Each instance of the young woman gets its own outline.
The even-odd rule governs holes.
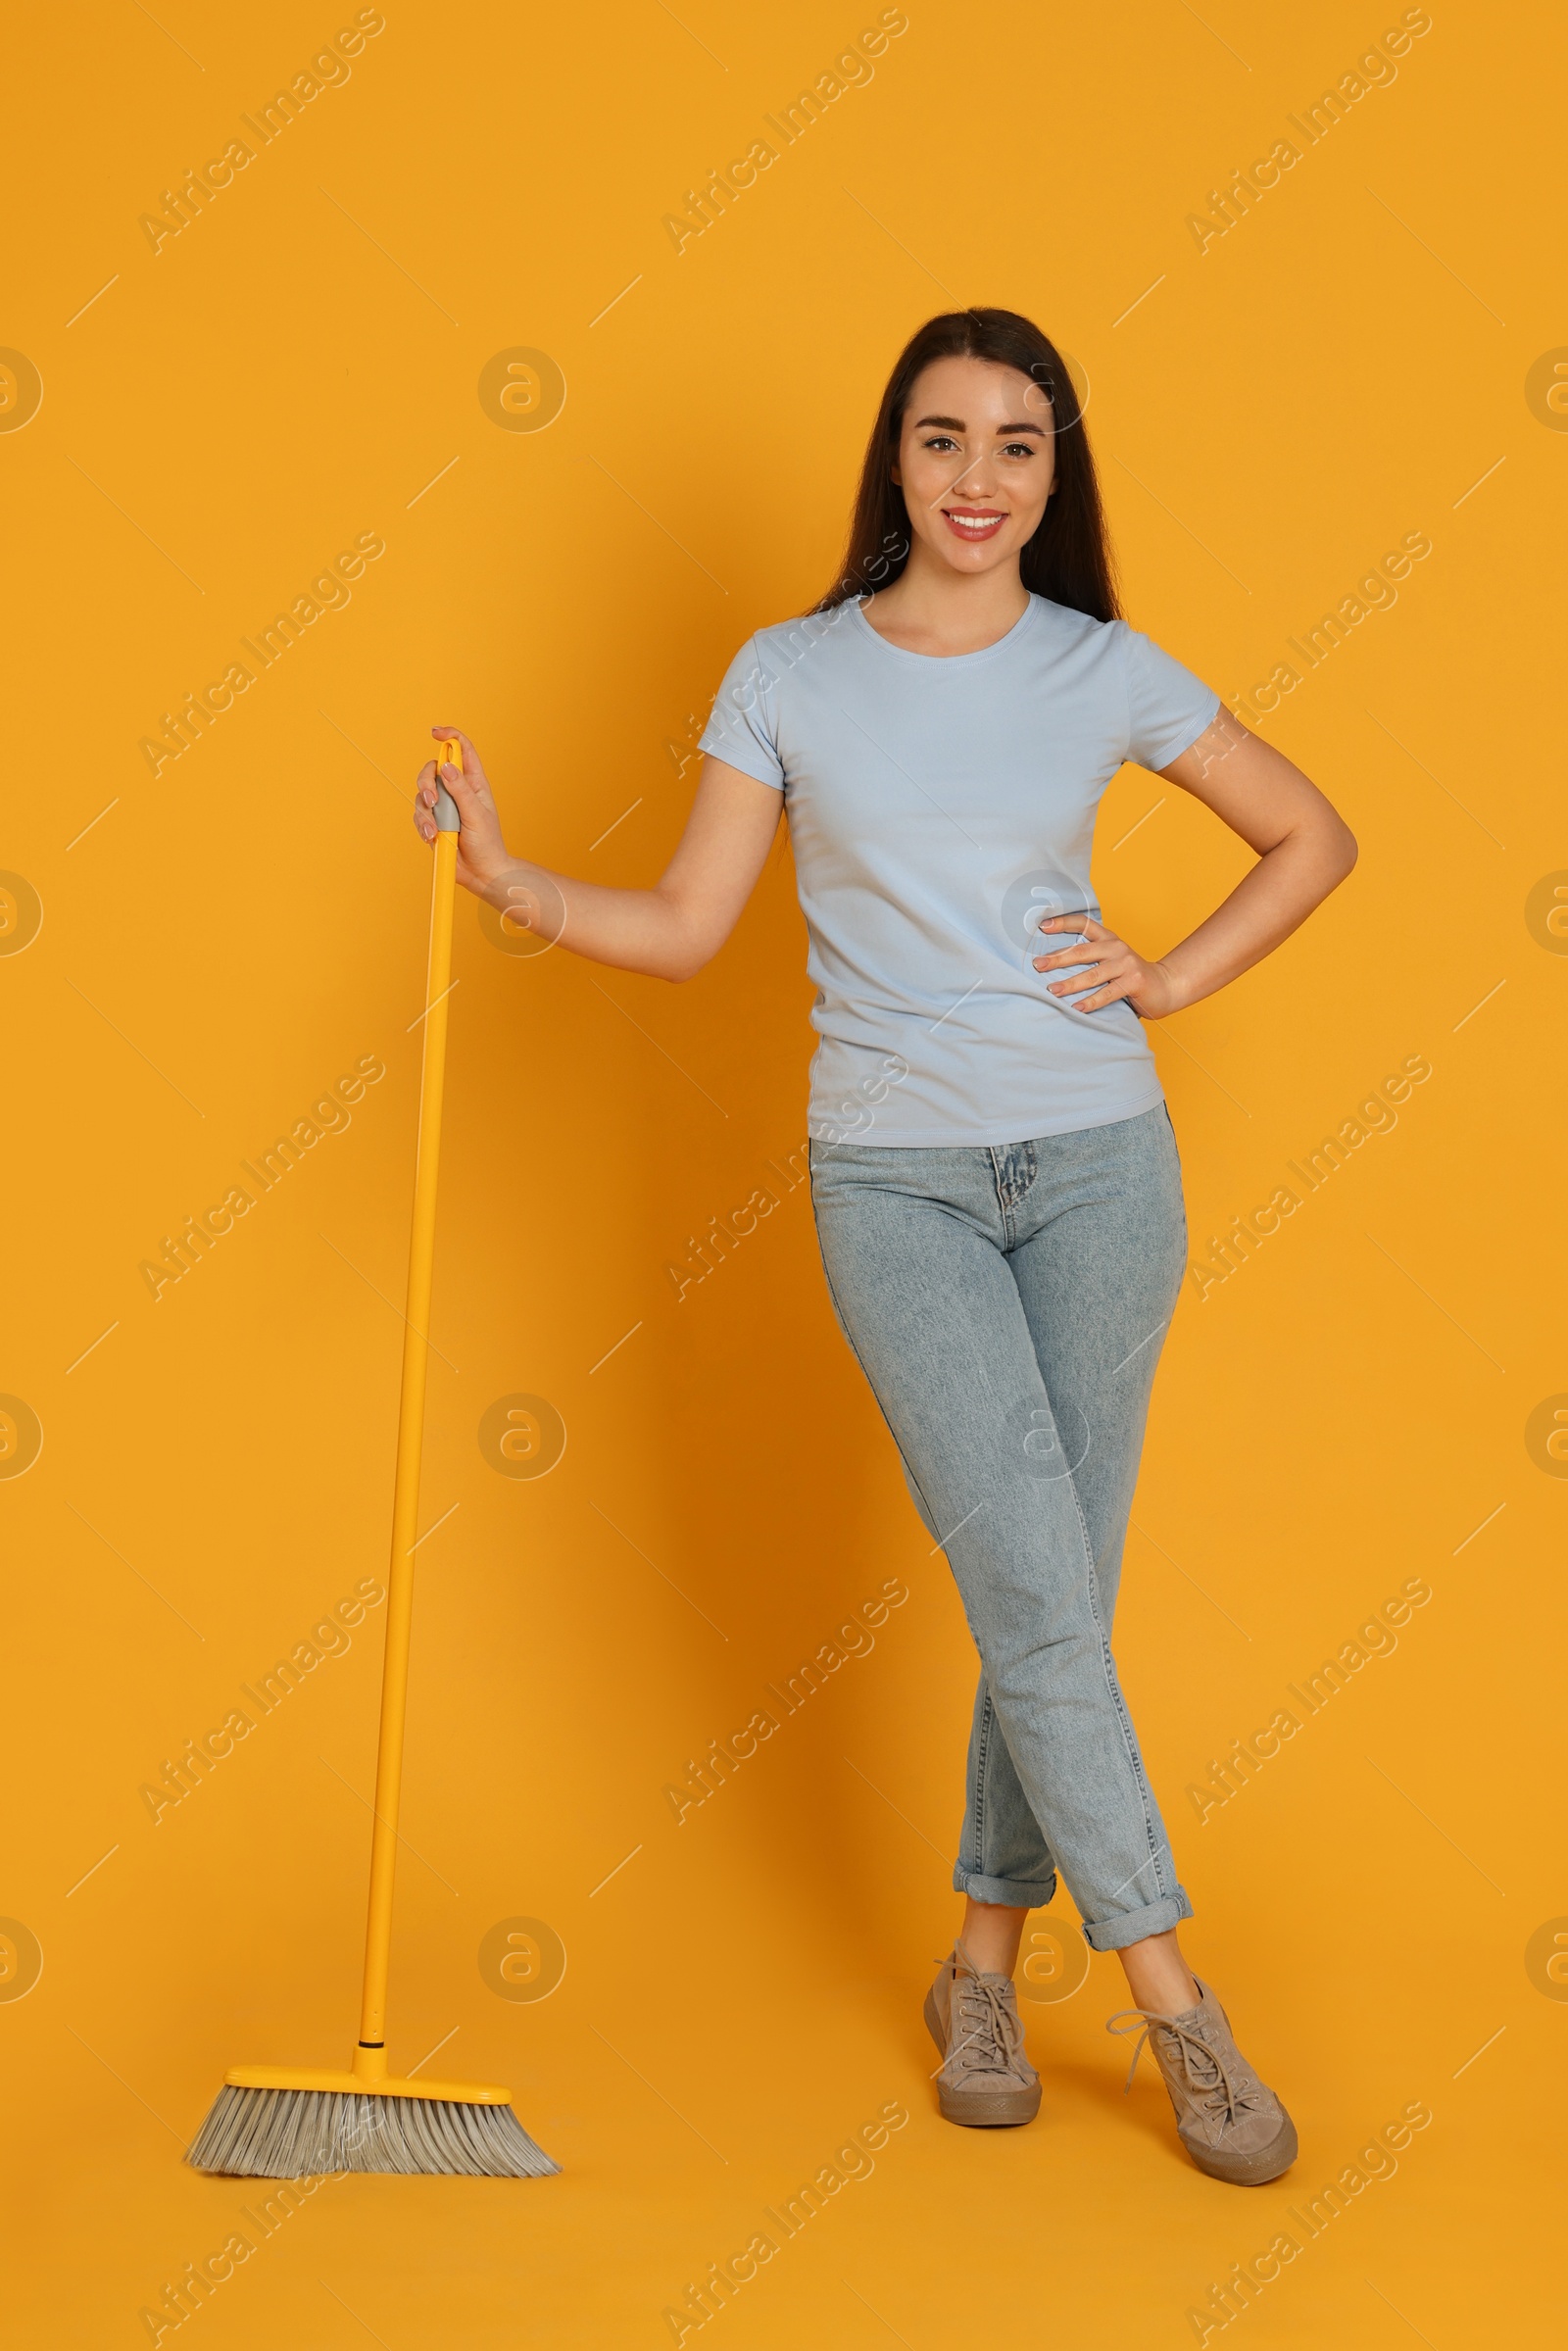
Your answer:
[[[1135,2005],[1109,2021],[1153,2048],[1188,2154],[1210,2177],[1250,2184],[1277,2178],[1297,2152],[1290,2116],[1242,2055],[1214,1991],[1188,1971],[1176,1929],[1190,1915],[1107,1640],[1154,1366],[1184,1273],[1187,1239],[1179,1158],[1155,1065],[1141,1026],[1209,996],[1275,949],[1351,869],[1356,845],[1334,809],[1298,768],[1222,710],[1219,697],[1119,616],[1093,464],[1077,396],[1058,353],[1032,322],[983,308],[932,318],[898,359],[867,447],[844,578],[808,616],[758,632],[731,663],[701,743],[706,759],[687,828],[662,880],[646,891],[598,887],[509,855],[480,759],[458,729],[431,730],[464,758],[438,769],[461,812],[460,878],[510,918],[605,964],[682,981],[703,968],[731,933],[786,813],[816,985],[809,1154],[814,1214],[833,1307],[897,1442],[915,1506],[952,1564],[981,1661],[955,1888],[966,1897],[959,1935],[925,2001],[945,2117],[980,2126],[1027,2123],[1040,2105],[1011,1983],[1025,1918],[1065,1880],[1092,1948],[1118,1953]],[[1217,910],[1162,957],[1146,956],[1102,922],[1089,877],[1097,805],[1125,759],[1202,800],[1258,857]],[[431,840],[438,768],[419,775],[415,821]]]

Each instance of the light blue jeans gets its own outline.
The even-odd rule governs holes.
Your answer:
[[[1117,1677],[1108,1637],[1153,1373],[1186,1264],[1187,1237],[1179,1155],[1163,1102],[1130,1119],[995,1148],[907,1148],[811,1142],[808,1156],[817,1232],[834,1310],[892,1431],[919,1515],[950,1561],[982,1664],[967,1762],[967,1800],[954,1886],[981,1901],[1033,1908],[1052,1900],[1058,1865],[1094,1949],[1119,1949],[1191,1916]]]

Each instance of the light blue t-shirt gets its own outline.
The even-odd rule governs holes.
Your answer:
[[[1086,910],[1100,918],[1089,876],[1095,818],[1104,789],[1126,759],[1158,769],[1191,745],[1221,710],[1220,697],[1144,635],[1033,596],[1016,624],[993,646],[957,657],[926,657],[892,645],[872,627],[858,602],[761,630],[741,649],[726,674],[699,748],[783,794],[817,995],[808,1131],[815,1139],[896,1147],[993,1146],[1126,1119],[1163,1100],[1140,1018],[1123,1001],[1087,1014],[1047,990],[1062,974],[1032,969],[1043,915]]]

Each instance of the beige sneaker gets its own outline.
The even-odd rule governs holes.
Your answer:
[[[1127,2078],[1128,2090],[1145,2044],[1152,2045],[1176,2114],[1180,2138],[1197,2167],[1210,2177],[1237,2184],[1260,2184],[1278,2178],[1297,2159],[1298,2136],[1287,2111],[1239,2051],[1224,2012],[1210,1987],[1196,1978],[1201,1997],[1198,2006],[1175,2015],[1134,2008],[1118,2012],[1108,2021],[1106,2030],[1124,2035],[1142,2028]]]
[[[961,1942],[956,1942],[953,1953],[943,1963],[924,2003],[925,2020],[944,2062],[937,2076],[940,2110],[945,2119],[968,2126],[1017,2126],[1033,2120],[1041,2103],[1040,2078],[1024,2054],[1022,2027],[1011,1978],[1002,1974],[982,1974],[974,1968]]]

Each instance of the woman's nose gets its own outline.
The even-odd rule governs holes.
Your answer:
[[[961,469],[946,495],[950,497],[958,496],[981,504],[995,490],[995,479],[989,455],[982,455],[974,459]]]

